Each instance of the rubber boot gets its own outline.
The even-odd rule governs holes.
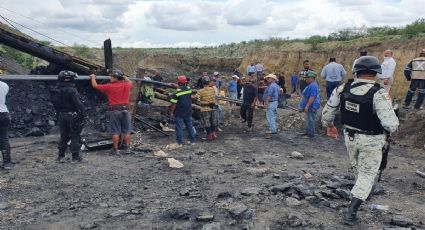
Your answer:
[[[363,201],[357,198],[353,197],[349,206],[347,210],[347,212],[344,218],[345,220],[350,221],[356,221],[358,219],[357,214],[358,209],[360,206],[362,202]]]
[[[58,156],[56,160],[58,163],[64,163],[65,161],[65,150],[67,149],[63,148],[59,148],[58,152]]]
[[[214,130],[211,134],[212,136],[212,140],[214,140],[218,138],[217,132],[215,131]]]
[[[212,133],[207,133],[206,139],[208,140],[206,141],[210,141],[213,140]]]

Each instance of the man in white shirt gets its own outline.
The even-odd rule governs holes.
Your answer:
[[[384,60],[382,64],[381,65],[382,70],[382,74],[378,75],[380,85],[388,92],[389,92],[394,81],[394,74],[396,66],[396,63],[393,57],[393,52],[390,50],[385,50],[384,53]]]
[[[0,150],[2,154],[3,162],[3,169],[8,170],[12,168],[11,156],[11,152],[10,145],[8,139],[8,129],[11,121],[10,119],[9,112],[7,108],[5,103],[6,99],[6,96],[9,90],[9,86],[5,83],[1,81],[0,82]]]

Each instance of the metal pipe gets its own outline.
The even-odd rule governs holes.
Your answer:
[[[33,81],[57,81],[57,75],[0,75],[0,80],[5,81],[18,81],[22,80]],[[129,77],[130,80],[136,81],[144,83],[151,84],[168,87],[169,88],[176,88],[175,84],[161,82],[139,78],[133,77]],[[90,76],[86,75],[80,75],[74,80],[90,80]],[[101,80],[110,80],[110,76],[96,76],[96,79]]]

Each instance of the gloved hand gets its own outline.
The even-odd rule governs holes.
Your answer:
[[[338,135],[338,131],[335,126],[331,127],[328,127],[327,130],[327,136],[331,138],[338,139],[339,133]]]

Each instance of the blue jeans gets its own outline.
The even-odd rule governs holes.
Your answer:
[[[266,115],[270,130],[272,133],[276,133],[277,132],[276,121],[277,113],[278,101],[274,101],[268,103]]]
[[[317,110],[319,109],[310,109],[308,113],[306,113],[306,132],[309,137],[314,137],[315,135],[315,130],[316,120]]]
[[[220,125],[223,115],[223,110],[221,105],[216,105],[216,111],[215,111],[217,127],[220,127]]]
[[[340,85],[340,81],[326,81],[326,90],[327,98],[329,99],[332,93],[332,91]]]
[[[231,99],[238,99],[238,95],[237,92],[230,92],[229,94],[231,95],[229,95]]]
[[[185,117],[176,117],[178,116],[174,117],[174,120],[176,132],[176,138],[177,144],[183,144],[183,134],[184,124],[189,133],[189,138],[192,143],[195,142],[195,132],[194,128],[192,124],[192,118],[191,116]]]

